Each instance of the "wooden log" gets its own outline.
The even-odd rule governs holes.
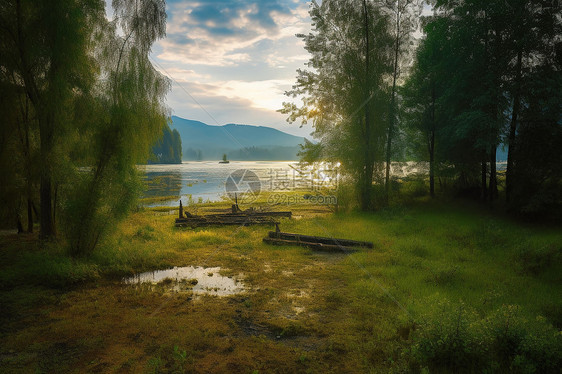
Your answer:
[[[268,235],[269,238],[276,239],[309,243],[313,243],[346,247],[360,247],[373,248],[373,242],[368,242],[358,241],[346,239],[323,237],[304,235],[292,233],[278,232],[270,231]]]
[[[274,225],[276,222],[272,218],[268,217],[253,217],[243,216],[221,217],[195,216],[194,217],[181,219],[176,219],[176,227],[196,227],[216,225],[241,225],[245,226],[259,224]]]
[[[319,243],[308,242],[292,240],[287,240],[267,237],[262,240],[266,243],[274,245],[288,245],[301,246],[308,247],[314,250],[330,252],[352,252],[356,251],[356,249],[349,247]]]

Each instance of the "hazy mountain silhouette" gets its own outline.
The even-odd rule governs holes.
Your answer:
[[[183,155],[182,160],[220,160],[225,152],[230,160],[297,160],[296,154],[299,149],[299,144],[304,143],[304,138],[291,135],[271,127],[233,124],[229,124],[222,126],[211,126],[199,121],[185,119],[176,116],[172,116],[171,128],[177,130],[181,135]]]

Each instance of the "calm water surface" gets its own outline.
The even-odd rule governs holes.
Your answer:
[[[174,200],[153,203],[148,206],[178,206],[180,198],[185,206],[190,201],[194,202],[219,201],[226,198],[225,184],[230,174],[237,170],[243,169],[250,170],[256,174],[261,184],[261,190],[279,190],[282,180],[292,181],[298,175],[298,164],[294,161],[232,161],[228,164],[220,164],[216,161],[201,161],[197,162],[187,162],[177,165],[147,165],[138,167],[145,172],[146,189],[143,197],[155,197],[174,196]],[[403,177],[414,174],[428,174],[428,162],[392,162],[391,167],[392,176]],[[498,171],[505,170],[505,163],[497,163]]]
[[[177,199],[167,202],[160,202],[150,205],[171,206],[178,206],[180,198],[185,205],[190,198],[194,201],[218,201],[226,197],[225,183],[229,175],[236,170],[243,169],[251,170],[259,177],[263,189],[267,189],[272,176],[289,175],[293,172],[292,166],[296,166],[296,162],[292,161],[232,161],[228,164],[220,164],[216,161],[201,161],[199,162],[186,162],[176,165],[148,165],[139,167],[146,172],[145,179],[147,187],[143,197],[177,196]]]

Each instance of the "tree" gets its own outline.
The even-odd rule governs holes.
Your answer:
[[[58,211],[65,219],[64,232],[73,253],[86,253],[92,250],[109,227],[131,207],[137,192],[138,177],[135,164],[147,162],[150,147],[161,133],[168,113],[163,101],[170,83],[151,66],[148,55],[155,40],[165,35],[165,3],[160,0],[114,0],[114,19],[110,23],[105,17],[104,2],[97,0],[30,1],[26,0],[8,0],[0,5],[0,87],[3,95],[0,101],[0,113],[6,115],[9,126],[3,127],[0,139],[13,156],[12,171],[13,182],[2,192],[3,196],[27,197],[28,227],[32,227],[32,215],[35,183],[39,183],[41,238],[50,238],[56,234]],[[172,133],[170,143],[179,143],[179,137]],[[1,162],[5,162],[7,152],[1,152]],[[19,227],[20,207],[15,207]]]
[[[387,89],[384,79],[390,73],[390,63],[388,51],[392,41],[388,33],[388,19],[373,2],[363,0],[323,1],[321,5],[312,2],[310,12],[314,28],[312,33],[298,36],[304,40],[306,49],[312,55],[308,64],[311,70],[298,70],[297,82],[291,91],[285,93],[291,97],[299,97],[304,104],[299,107],[293,103],[285,103],[281,112],[287,114],[289,123],[300,118],[302,126],[311,120],[315,129],[314,136],[320,139],[323,159],[341,162],[343,170],[355,178],[361,209],[367,210],[372,208],[372,186],[377,160],[382,161],[385,121],[388,112]]]
[[[390,192],[390,172],[392,148],[392,141],[396,130],[397,112],[397,94],[398,82],[401,76],[401,72],[409,61],[413,51],[413,33],[418,29],[418,20],[422,10],[422,5],[420,1],[416,0],[385,0],[385,5],[383,9],[389,16],[391,32],[393,40],[392,45],[392,84],[390,92],[390,96],[388,124],[386,148],[385,189],[385,199],[387,204]]]
[[[54,186],[58,185],[52,174],[57,168],[57,161],[54,156],[60,138],[64,133],[68,122],[68,112],[63,110],[72,99],[74,93],[86,90],[92,81],[93,74],[91,58],[87,48],[95,21],[104,15],[102,4],[99,0],[78,0],[44,1],[9,0],[0,7],[0,21],[2,25],[2,51],[7,54],[4,67],[11,75],[12,83],[20,87],[32,105],[38,128],[39,139],[40,203],[41,238],[50,238],[55,234],[54,209]]]
[[[439,101],[441,97],[444,84],[440,74],[440,67],[444,58],[444,51],[443,36],[446,29],[446,23],[441,20],[435,20],[426,27],[426,37],[421,41],[415,57],[415,63],[409,76],[403,88],[404,104],[403,111],[406,118],[406,125],[411,129],[410,138],[413,143],[420,142],[423,146],[421,147],[429,162],[429,184],[431,197],[435,197],[435,156],[436,140],[441,125]],[[415,149],[416,145],[409,145]]]
[[[483,200],[493,200],[497,198],[496,151],[506,124],[506,115],[509,104],[505,94],[505,72],[509,62],[509,55],[503,51],[508,44],[507,32],[510,19],[503,10],[503,2],[477,0],[455,1],[441,0],[436,3],[437,14],[430,22],[446,23],[446,32],[441,35],[441,42],[448,51],[440,66],[440,74],[450,77],[440,100],[445,111],[443,134],[447,134],[448,145],[447,159],[460,167],[461,179],[472,185],[472,176],[476,171],[476,164],[480,163],[480,195]],[[436,28],[430,28],[428,32],[435,32]]]
[[[163,127],[163,132],[160,138],[152,148],[149,163],[178,164],[182,162],[182,151],[181,138],[179,133],[175,128],[172,132],[167,124]]]
[[[149,60],[150,49],[155,40],[164,36],[166,15],[164,0],[115,0],[113,4],[115,20],[106,24],[101,24],[98,30],[101,43],[97,51],[102,76],[109,79],[98,80],[90,101],[96,118],[88,129],[84,129],[92,140],[92,147],[89,151],[89,164],[94,165],[90,173],[80,173],[75,177],[80,180],[68,192],[66,224],[72,254],[91,253],[104,233],[108,231],[116,220],[124,216],[133,205],[138,192],[137,163],[146,163],[151,147],[167,122],[167,111],[163,100],[169,88],[169,81],[155,70]],[[118,36],[117,27],[123,31],[123,36]]]

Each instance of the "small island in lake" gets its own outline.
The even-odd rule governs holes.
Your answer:
[[[221,164],[227,164],[231,161],[227,160],[227,155],[225,154],[223,154],[222,160],[218,162]]]

